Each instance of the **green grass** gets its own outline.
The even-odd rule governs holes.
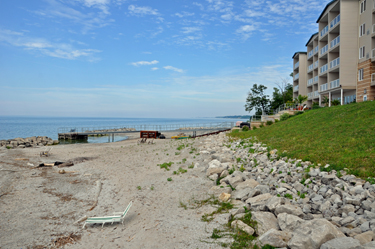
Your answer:
[[[174,162],[170,162],[168,163],[158,164],[159,167],[160,165],[161,170],[163,168],[167,170],[168,171],[169,171],[172,164],[174,164]]]
[[[368,101],[368,102],[352,104],[327,108],[322,108],[308,111],[304,114],[298,115],[264,128],[245,132],[230,133],[230,137],[245,139],[256,136],[258,140],[280,151],[287,151],[282,155],[291,158],[298,158],[304,161],[310,161],[316,165],[319,163],[323,165],[328,164],[332,165],[327,170],[333,169],[337,171],[348,168],[349,173],[364,178],[375,176],[375,102]]]

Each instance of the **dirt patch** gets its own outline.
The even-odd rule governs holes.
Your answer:
[[[72,233],[71,234],[57,238],[53,243],[53,246],[57,248],[59,248],[65,245],[69,244],[73,244],[77,241],[81,239],[81,235],[80,234],[76,234]],[[50,235],[53,236],[57,236],[55,235]]]

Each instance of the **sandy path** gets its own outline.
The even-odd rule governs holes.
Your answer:
[[[207,224],[200,221],[202,214],[212,210],[212,206],[185,210],[180,207],[180,201],[186,202],[192,198],[202,199],[213,184],[200,169],[188,169],[192,162],[203,162],[203,158],[195,153],[189,153],[191,146],[198,148],[204,138],[194,140],[156,140],[156,144],[144,144],[138,145],[136,140],[104,144],[59,145],[54,147],[50,158],[39,158],[39,152],[44,148],[32,148],[8,150],[4,149],[0,150],[0,248],[51,248],[56,238],[73,233],[80,235],[81,239],[65,248],[214,248],[218,246],[199,241],[206,239],[210,234]],[[83,230],[80,225],[73,225],[73,222],[84,216],[102,216],[123,211],[131,199],[134,203],[123,224],[106,224],[103,229],[100,225],[89,225]],[[58,174],[58,167],[33,169],[27,163],[37,165],[42,162],[65,161],[84,156],[91,159],[63,169],[74,173]],[[97,206],[89,212],[95,200],[97,180],[103,183]],[[170,171],[159,168],[157,164],[174,161]],[[193,144],[176,154],[178,145],[186,142]],[[178,176],[171,173],[181,167],[189,171]],[[18,158],[24,158],[29,160],[14,160]],[[166,181],[171,176],[173,181]]]

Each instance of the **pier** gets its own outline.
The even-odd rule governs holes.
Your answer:
[[[114,136],[117,134],[131,134],[138,133],[141,131],[147,131],[170,132],[178,132],[183,133],[188,132],[192,132],[193,136],[200,136],[206,133],[221,132],[230,129],[235,126],[235,122],[221,122],[219,123],[207,123],[185,124],[178,124],[156,125],[128,125],[112,127],[62,127],[58,129],[58,139],[66,140],[64,139],[75,140],[83,139],[87,140],[88,136],[96,136],[100,135],[104,136],[108,136],[109,143],[112,135],[112,141],[114,141]],[[198,131],[201,135],[196,135]]]

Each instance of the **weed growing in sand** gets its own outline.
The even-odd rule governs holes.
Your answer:
[[[179,201],[180,205],[179,207],[181,207],[185,209],[186,211],[188,209],[187,204],[186,204],[181,201]]]
[[[154,186],[151,186],[150,189],[153,190],[154,190]]]
[[[167,181],[172,181],[172,180],[171,176],[170,178],[167,178]]]
[[[174,162],[170,162],[168,163],[158,164],[158,167],[159,165],[161,169],[164,168],[168,171],[169,171],[172,164],[174,164]]]
[[[284,195],[285,198],[288,198],[292,200],[293,198],[293,196],[292,195],[287,193],[287,194]]]
[[[187,172],[187,170],[183,169],[180,167],[178,170],[173,172],[173,174],[178,175],[181,173],[182,174]]]
[[[177,150],[179,150],[179,151],[185,148],[185,145],[183,144],[179,146],[178,145]]]
[[[137,186],[137,189],[140,190],[141,190],[141,186]]]
[[[193,163],[187,167],[190,169],[194,168],[194,163]]]
[[[185,157],[183,160],[182,158],[182,163],[185,163],[187,159]]]
[[[175,155],[180,155],[182,153],[180,152],[175,152]]]

